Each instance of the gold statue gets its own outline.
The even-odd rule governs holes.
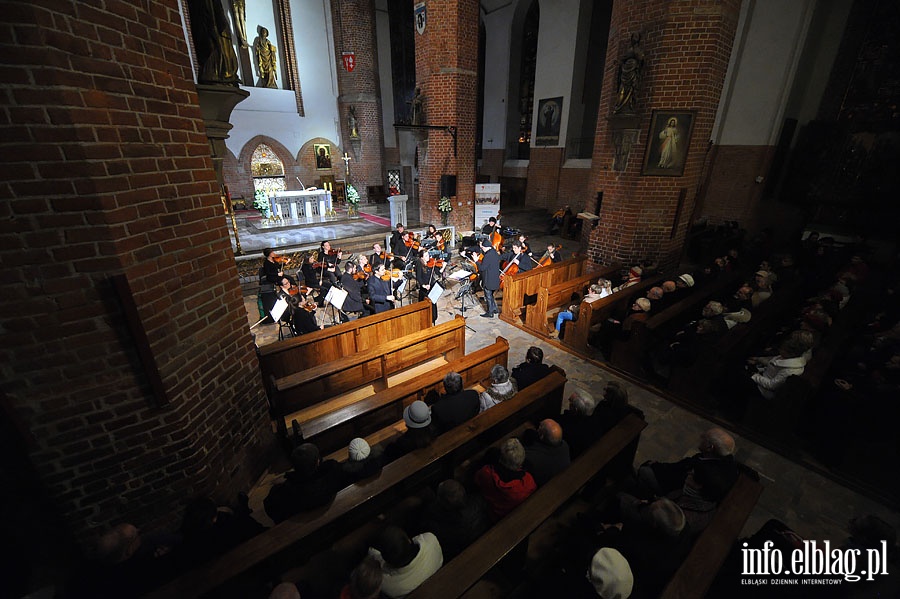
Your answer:
[[[260,27],[260,35],[256,41],[255,48],[257,55],[257,64],[259,69],[260,79],[259,87],[273,88],[277,88],[276,78],[277,80],[276,67],[277,63],[276,56],[276,48],[268,39],[268,31],[265,27]]]

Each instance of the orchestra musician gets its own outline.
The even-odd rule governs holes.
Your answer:
[[[415,268],[416,279],[418,286],[418,297],[419,301],[424,301],[431,290],[434,283],[442,279],[444,271],[446,267],[446,263],[442,260],[431,257],[427,250],[421,250]],[[432,322],[435,323],[437,318],[437,306],[433,302],[432,307]]]
[[[549,258],[552,263],[557,263],[563,261],[562,255],[557,251],[557,247],[551,243],[547,245],[546,252],[544,256],[541,261],[542,265],[544,262],[544,258]]]
[[[311,252],[304,261],[298,274],[302,274],[304,280],[304,284],[309,287],[315,288],[319,288],[319,277],[315,267],[315,255]]]
[[[445,241],[443,236],[436,228],[433,224],[429,224],[425,236],[426,239],[433,239],[435,243],[434,245],[434,249],[440,252],[440,258],[447,260],[450,256],[449,252],[445,250]]]
[[[361,292],[361,285],[354,275],[358,272],[357,264],[349,260],[345,265],[345,268],[340,280],[341,286],[348,294],[344,302],[342,309],[343,312],[360,315],[363,310],[363,302]],[[342,321],[344,316],[342,313]]]
[[[379,264],[374,270],[373,274],[369,279],[368,283],[369,295],[369,302],[374,308],[375,313],[380,313],[388,310],[394,307],[393,303],[395,299],[392,293],[392,289],[390,275],[386,273],[385,264]]]
[[[379,265],[384,263],[386,256],[384,251],[382,248],[380,243],[373,243],[373,251],[374,253],[370,256],[369,261],[373,269]]]
[[[315,317],[315,302],[308,296],[303,294],[301,289],[287,276],[283,276],[280,281],[277,295],[279,299],[283,299],[288,303],[288,307],[281,319],[289,322],[294,335],[300,335],[319,330]]]
[[[263,263],[260,283],[266,282],[278,286],[283,273],[283,262],[272,248],[266,248],[262,251],[265,258]]]
[[[492,216],[489,219],[487,224],[483,225],[481,232],[485,235],[489,235],[493,233],[498,226],[499,226],[498,219]]]
[[[512,242],[512,251],[505,253],[501,258],[501,262],[506,262],[507,275],[511,274],[515,274],[515,272],[509,272],[514,263],[516,266],[516,272],[522,272],[531,270],[533,263],[531,258],[527,253],[521,241],[517,240]]]
[[[338,264],[344,253],[340,250],[332,249],[331,245],[329,241],[323,241],[320,246],[320,261],[323,266],[320,267],[323,282],[326,277],[332,285],[336,284],[341,274]]]
[[[397,268],[402,268],[407,255],[408,250],[404,238],[408,232],[405,229],[404,225],[400,223],[397,223],[396,230],[392,232],[390,243],[390,253],[394,253],[394,263]]]
[[[524,234],[519,234],[518,240],[521,244],[524,252],[528,257],[533,257],[533,254],[529,244],[527,242],[527,236]]]
[[[491,318],[500,313],[493,294],[500,288],[500,257],[496,250],[492,246],[489,238],[485,238],[479,242],[483,255],[481,262],[482,286],[487,306],[487,311],[480,316],[487,318]]]

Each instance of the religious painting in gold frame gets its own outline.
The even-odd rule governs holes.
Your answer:
[[[317,170],[330,170],[332,167],[332,157],[330,144],[314,144],[314,156]]]
[[[694,111],[658,110],[653,110],[642,171],[642,175],[669,176],[682,176],[685,168],[695,115]]]

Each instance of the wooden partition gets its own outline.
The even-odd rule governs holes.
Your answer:
[[[351,354],[272,381],[273,407],[279,417],[285,418],[285,425],[289,426],[293,413],[369,384],[377,391],[388,387],[388,376],[439,357],[449,362],[465,355],[465,319],[458,315],[452,320],[378,345],[370,349]]]
[[[423,400],[430,391],[444,393],[443,378],[449,372],[459,372],[465,387],[471,387],[488,379],[492,367],[497,364],[508,366],[509,342],[502,337],[497,337],[495,343],[437,368],[408,380],[401,385],[383,390],[371,396],[338,409],[306,417],[303,410],[297,417],[304,440],[315,443],[323,455],[345,447],[353,437],[366,437],[402,419],[403,409],[414,401]]]
[[[259,348],[258,353],[261,370],[265,381],[271,377],[280,378],[336,359],[372,348],[386,341],[390,341],[432,327],[431,304],[423,301],[337,325],[289,339],[272,343]]]
[[[754,508],[763,489],[761,483],[744,473],[739,478],[718,508],[712,521],[696,540],[691,550],[662,593],[661,599],[702,599],[706,594]]]
[[[561,282],[584,275],[586,256],[580,256],[542,267],[534,268],[528,271],[518,273],[510,277],[505,277],[503,285],[503,294],[500,318],[511,323],[521,322],[526,296],[535,296],[541,287],[548,287]]]
[[[417,487],[447,478],[454,468],[482,448],[512,431],[522,424],[553,416],[560,413],[566,380],[564,373],[558,370],[520,392],[510,399],[476,416],[466,423],[440,436],[428,447],[414,451],[385,466],[379,476],[354,484],[340,491],[330,505],[315,511],[298,514],[260,534],[220,557],[193,570],[150,594],[152,598],[192,597],[213,596],[218,599],[253,596],[257,578],[271,579],[294,567],[304,559],[328,547],[331,543],[369,520]]]
[[[511,551],[525,539],[583,487],[608,463],[637,440],[647,423],[631,413],[598,440],[594,445],[483,535],[454,559],[446,564],[407,597],[411,599],[452,599],[462,596]]]
[[[635,297],[644,297],[648,289],[658,284],[666,278],[662,275],[658,275],[614,293],[604,298],[591,301],[582,301],[578,320],[567,324],[564,337],[562,341],[565,345],[580,353],[591,354],[587,346],[590,335],[590,327],[604,321],[615,313],[619,312],[623,314],[633,302]]]
[[[534,333],[542,335],[547,335],[548,316],[547,312],[555,308],[567,308],[571,301],[572,294],[577,293],[584,295],[587,288],[601,278],[607,278],[621,269],[621,265],[606,266],[600,269],[548,287],[542,287],[538,290],[536,303],[533,307],[529,307],[526,313],[525,328]]]

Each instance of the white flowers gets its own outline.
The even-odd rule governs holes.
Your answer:
[[[359,192],[351,185],[348,183],[346,191],[346,198],[349,204],[355,205],[359,204],[360,198]]]
[[[440,198],[438,205],[438,210],[443,213],[450,213],[453,209],[450,199],[446,195]]]

